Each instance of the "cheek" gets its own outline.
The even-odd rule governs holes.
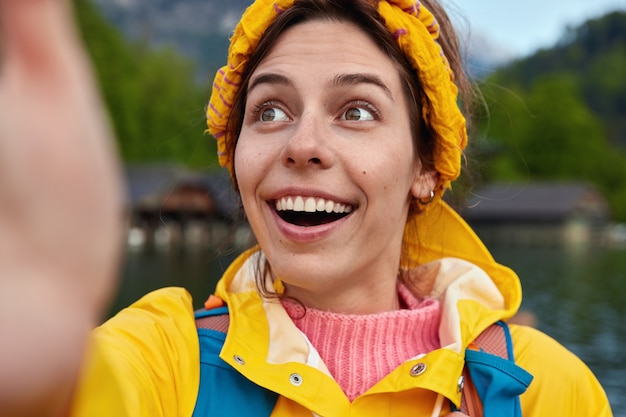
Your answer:
[[[415,177],[415,173],[419,163],[410,151],[410,149],[393,149],[387,148],[378,150],[369,157],[362,161],[362,166],[360,170],[362,180],[367,182],[372,186],[378,188],[387,193],[391,193],[405,188],[408,190]]]
[[[250,170],[254,168],[254,165],[255,155],[259,154],[258,148],[253,140],[247,138],[243,131],[237,143],[234,154],[235,170],[237,177],[239,178],[248,174]]]
[[[239,141],[234,153],[235,173],[239,190],[243,200],[247,198],[253,198],[252,196],[259,185],[268,174],[272,161],[271,153],[259,146],[258,142],[242,136]]]
[[[246,192],[251,186],[252,180],[253,182],[255,165],[251,163],[251,158],[249,152],[249,148],[244,144],[246,143],[240,141],[234,153],[234,163],[235,175],[237,182],[238,188],[242,198],[244,201]]]

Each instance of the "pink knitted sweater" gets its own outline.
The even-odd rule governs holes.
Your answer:
[[[296,326],[307,336],[320,355],[332,375],[351,401],[369,389],[403,362],[420,354],[427,353],[440,347],[438,332],[440,317],[440,304],[438,300],[432,299],[418,300],[404,285],[399,285],[398,290],[401,303],[405,308],[399,310],[368,315],[346,315],[306,308],[291,300],[282,300],[283,305]]]

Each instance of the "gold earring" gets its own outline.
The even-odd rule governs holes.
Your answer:
[[[432,203],[435,197],[435,194],[433,190],[430,190],[430,193],[428,198],[426,199],[418,199],[419,203],[424,206],[429,204]]]

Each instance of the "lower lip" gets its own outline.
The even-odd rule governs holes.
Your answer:
[[[276,211],[270,208],[272,214],[279,230],[286,238],[294,242],[305,243],[314,242],[327,237],[331,233],[350,218],[354,212],[338,220],[328,223],[315,226],[300,226],[289,223],[283,220]]]

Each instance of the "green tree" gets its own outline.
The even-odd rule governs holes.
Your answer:
[[[595,176],[603,157],[611,152],[598,119],[592,114],[579,93],[577,80],[573,76],[562,75],[540,78],[534,83],[528,97],[528,106],[533,118],[524,125],[524,139],[520,144],[523,155],[527,158],[529,170],[535,178],[552,179],[591,178]]]
[[[156,50],[141,44],[128,41],[110,24],[102,17],[98,9],[88,0],[75,0],[78,23],[97,74],[100,85],[119,143],[120,152],[125,162],[176,161],[191,167],[204,168],[216,165],[215,142],[205,135],[204,108],[208,95],[208,88],[196,84],[193,65],[171,49],[163,48]]]
[[[559,43],[553,48],[543,49],[524,59],[511,63],[497,72],[497,76],[502,86],[518,85],[528,90],[537,79],[550,74],[555,75],[566,73],[577,75],[583,97],[588,106],[601,121],[610,142],[616,146],[626,149],[626,120],[623,116],[626,105],[626,30],[626,11],[615,11],[595,19],[591,19],[576,27],[568,28]]]
[[[588,64],[588,68],[581,80],[582,89],[591,109],[607,121],[605,125],[608,136],[615,146],[626,145],[626,120],[624,116],[626,112],[626,42],[620,44],[616,43],[613,48],[598,56]]]
[[[528,167],[520,146],[526,124],[532,119],[532,115],[527,105],[525,93],[517,86],[504,87],[495,76],[490,82],[483,84],[481,88],[486,104],[485,112],[479,117],[478,132],[475,141],[477,142],[474,147],[481,180],[485,182],[503,180],[515,181],[529,179]]]

